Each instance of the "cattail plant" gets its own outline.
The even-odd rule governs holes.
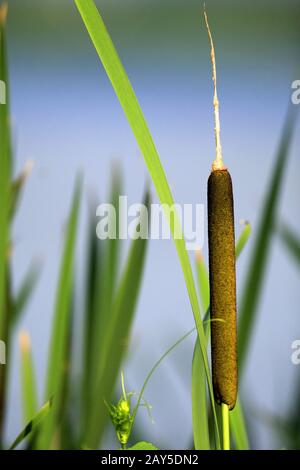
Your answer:
[[[216,155],[208,181],[208,228],[210,293],[211,331],[212,372],[215,401],[222,406],[223,428],[223,449],[229,449],[229,411],[235,407],[237,392],[237,351],[236,298],[235,247],[233,197],[231,177],[223,162],[220,135],[219,103],[217,93],[216,63],[213,40],[205,10],[204,15],[210,42],[214,89],[214,103]]]

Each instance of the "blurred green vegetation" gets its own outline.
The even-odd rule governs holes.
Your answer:
[[[94,222],[94,206],[91,205],[86,238],[86,267],[76,265],[76,241],[82,186],[80,177],[76,183],[67,226],[59,276],[48,362],[48,369],[43,400],[39,401],[36,387],[33,359],[30,352],[30,338],[24,334],[20,341],[22,364],[21,380],[24,422],[28,424],[12,446],[18,445],[26,437],[26,448],[96,448],[101,445],[108,422],[108,414],[103,401],[112,402],[121,366],[126,357],[135,310],[141,285],[147,246],[147,241],[139,239],[132,242],[124,269],[120,263],[121,243],[117,240],[99,241],[96,237]],[[0,336],[6,343],[9,356],[12,333],[38,278],[38,272],[29,267],[28,274],[17,293],[11,290],[11,225],[17,206],[14,202],[20,195],[25,178],[14,179],[8,105],[0,106]],[[274,166],[274,172],[266,192],[266,202],[262,209],[260,222],[256,230],[256,242],[253,248],[242,305],[242,320],[239,333],[241,338],[242,366],[247,358],[252,329],[256,320],[257,306],[264,284],[264,274],[268,260],[268,255],[276,230],[276,221],[282,180],[287,163],[295,119],[290,113],[285,124]],[[61,27],[61,34],[68,28],[69,38],[76,37],[75,46],[79,40],[77,36],[78,19],[74,12],[69,18],[69,5],[54,3],[49,6],[27,1],[26,14],[30,20],[22,31],[22,37],[33,42],[40,28],[44,27],[50,36]],[[193,423],[196,448],[210,447],[209,423],[213,412],[208,401],[203,363],[204,353],[195,348],[193,364]],[[275,8],[270,22],[267,7],[260,7],[259,14],[249,7],[237,7],[234,22],[242,28],[244,15],[251,11],[252,15],[247,24],[249,36],[254,25],[256,29],[268,24],[268,40],[276,36],[278,29],[296,37],[296,18],[291,7],[284,15],[281,8]],[[188,25],[197,22],[199,5],[192,1],[187,9],[177,2],[172,23],[167,22],[170,4],[160,8],[160,23],[156,23],[155,42],[168,35],[168,25],[175,32],[188,36],[190,30]],[[81,288],[75,282],[75,269],[85,269],[85,305],[82,312],[83,328],[82,368],[77,381],[73,379],[73,357],[77,352],[74,343],[74,291]],[[283,423],[274,418],[276,430],[283,435],[291,448],[299,447],[299,414],[293,412],[299,408],[299,394],[297,394],[289,415]],[[156,7],[133,3],[127,12],[132,22],[144,31],[150,30]],[[236,448],[248,448],[248,441],[240,402],[231,420]],[[3,438],[4,431],[8,374],[8,367],[0,367],[0,434],[2,447],[8,447]],[[146,155],[151,176],[160,195],[168,194],[168,181],[162,182],[163,169],[157,154],[157,160]],[[104,16],[113,24],[111,31],[117,30],[119,39],[125,29],[120,4],[103,9]],[[207,273],[200,257],[197,268],[203,314],[209,310]],[[9,33],[13,38],[19,34],[25,9],[25,3],[12,2],[12,26]],[[283,242],[294,259],[299,263],[299,239],[285,227],[280,233]],[[0,78],[8,83],[5,41],[5,24],[0,22]],[[122,189],[122,176],[117,172],[113,172],[111,185],[110,200],[115,206]],[[138,104],[133,95],[122,103],[129,117]],[[200,338],[206,351],[209,330],[203,322],[205,336]],[[119,83],[120,70],[117,66],[113,71],[112,82]],[[136,138],[148,140],[147,128],[143,128],[143,133]],[[202,320],[196,317],[196,322],[201,335]],[[149,206],[150,200],[147,190],[143,202]],[[238,245],[240,251],[245,244],[243,238]],[[192,299],[195,304],[200,312],[197,298]],[[227,14],[228,27],[233,19]],[[188,271],[185,259],[182,271]],[[199,438],[205,425],[205,435]],[[192,279],[185,281],[190,288]],[[64,18],[59,25],[56,18]],[[37,17],[44,21],[37,22]]]
[[[201,55],[202,51],[206,53],[206,44],[200,38],[207,40],[202,25],[202,4],[196,0],[138,1],[114,1],[100,0],[96,2],[99,7],[117,46],[121,48],[128,57],[132,51],[140,50],[139,60],[146,62],[155,50],[167,51],[174,56],[183,56],[191,61],[196,53]],[[263,47],[270,55],[266,60],[275,55],[277,50],[288,44],[290,55],[296,58],[298,53],[300,9],[296,2],[247,2],[211,0],[206,4],[213,24],[216,18],[222,18],[214,32],[216,42],[226,45],[233,55],[238,52],[233,38],[239,37],[243,47],[243,55],[239,58],[246,61],[248,57],[256,53]],[[10,4],[10,21],[8,29],[11,47],[19,48],[21,35],[22,44],[30,48],[30,54],[34,55],[37,51],[54,54],[58,57],[65,58],[65,53],[84,54],[85,41],[82,27],[73,2],[64,1],[12,0]],[[42,62],[46,57],[41,53],[39,58]]]

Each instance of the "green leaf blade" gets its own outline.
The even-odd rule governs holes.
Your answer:
[[[236,252],[236,258],[238,258],[241,254],[243,250],[246,245],[251,234],[251,226],[249,222],[247,221],[244,222],[244,227],[236,243],[235,254]]]
[[[276,218],[278,203],[283,182],[283,178],[289,154],[289,150],[295,125],[295,111],[290,109],[284,126],[269,187],[266,196],[259,223],[255,242],[250,260],[250,264],[243,292],[240,309],[238,333],[238,345],[240,370],[242,370],[246,359],[250,341],[257,313],[257,309],[261,295],[265,271],[267,265]]]
[[[15,295],[14,302],[13,300],[12,316],[11,321],[13,326],[15,326],[26,307],[35,288],[40,276],[41,270],[41,264],[34,262],[29,268],[22,281],[21,285]]]
[[[33,360],[31,352],[31,348],[30,339],[28,333],[24,331],[22,331],[19,336],[19,340],[21,356],[21,378],[22,392],[23,414],[23,419],[25,424],[32,420],[38,409],[37,387],[36,382]]]
[[[289,253],[293,258],[300,267],[300,239],[298,235],[292,230],[288,227],[284,226],[279,230],[279,234],[281,239]]]
[[[204,261],[204,259],[202,254],[199,250],[196,254],[196,266],[198,281],[199,290],[203,312],[204,314],[208,311],[210,303],[210,297],[209,276],[208,271]]]
[[[132,242],[126,265],[117,290],[108,322],[103,337],[102,354],[98,359],[98,368],[94,378],[94,386],[87,429],[84,436],[85,440],[83,444],[90,448],[96,448],[98,444],[108,417],[104,401],[110,402],[111,398],[118,375],[123,357],[127,349],[132,323],[140,289],[144,266],[148,241],[147,239],[137,239]],[[149,196],[147,193],[144,202],[145,206],[149,209]]]
[[[192,410],[193,430],[195,450],[210,450],[210,444],[208,420],[208,413],[207,398],[205,374],[199,343],[197,338],[195,345],[192,364]]]
[[[135,136],[143,156],[150,175],[161,203],[166,210],[174,207],[174,200],[161,162],[139,104],[130,82],[113,44],[100,14],[92,0],[74,0],[101,61],[104,67]],[[198,300],[191,266],[177,212],[175,210],[170,226],[186,285],[200,342],[201,352],[204,363],[213,413],[216,422],[216,416],[212,386],[206,348],[205,334],[203,328]]]
[[[18,435],[11,445],[9,449],[9,450],[13,450],[28,436],[35,431],[39,429],[39,427],[42,423],[48,414],[50,410],[52,405],[52,400],[48,400],[36,414],[34,417],[25,427]]]
[[[71,319],[73,275],[74,254],[76,238],[80,199],[81,195],[81,178],[79,178],[75,187],[72,205],[67,228],[64,247],[64,251],[61,264],[59,280],[57,290],[54,319],[50,347],[47,379],[46,388],[46,399],[53,398],[53,405],[50,413],[43,424],[38,440],[38,449],[49,449],[57,423],[63,398],[64,386],[64,375],[65,359],[69,343],[69,334],[71,330]]]
[[[10,269],[9,265],[10,247],[10,195],[12,164],[11,140],[10,123],[9,86],[6,45],[6,29],[7,3],[0,4],[0,79],[4,84],[5,91],[6,95],[4,104],[0,104],[0,340],[5,342],[7,347],[7,351],[9,351],[9,346],[8,342],[10,333],[10,323],[9,319],[10,315],[11,298],[10,293]],[[0,446],[2,445],[5,414],[5,401],[7,385],[8,366],[0,367]]]
[[[235,407],[230,414],[230,424],[231,430],[235,444],[237,450],[249,450],[249,440],[246,427],[244,416],[241,404],[238,397]]]

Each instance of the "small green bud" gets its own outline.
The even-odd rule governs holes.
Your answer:
[[[119,401],[117,405],[108,405],[109,413],[117,435],[117,437],[122,446],[126,445],[129,439],[131,430],[132,421],[132,417],[130,411],[130,400],[126,398],[126,399],[122,397]]]
[[[130,412],[130,405],[128,400],[121,399],[118,406],[121,412],[126,413],[124,414],[129,414]]]

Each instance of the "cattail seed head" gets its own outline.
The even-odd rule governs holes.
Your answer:
[[[234,409],[237,393],[237,337],[236,314],[236,286],[234,219],[232,184],[229,172],[225,169],[212,171],[208,181],[208,224],[209,258],[210,298],[211,319],[212,365],[213,382],[215,399],[219,404],[223,403],[228,405],[230,409]]]

